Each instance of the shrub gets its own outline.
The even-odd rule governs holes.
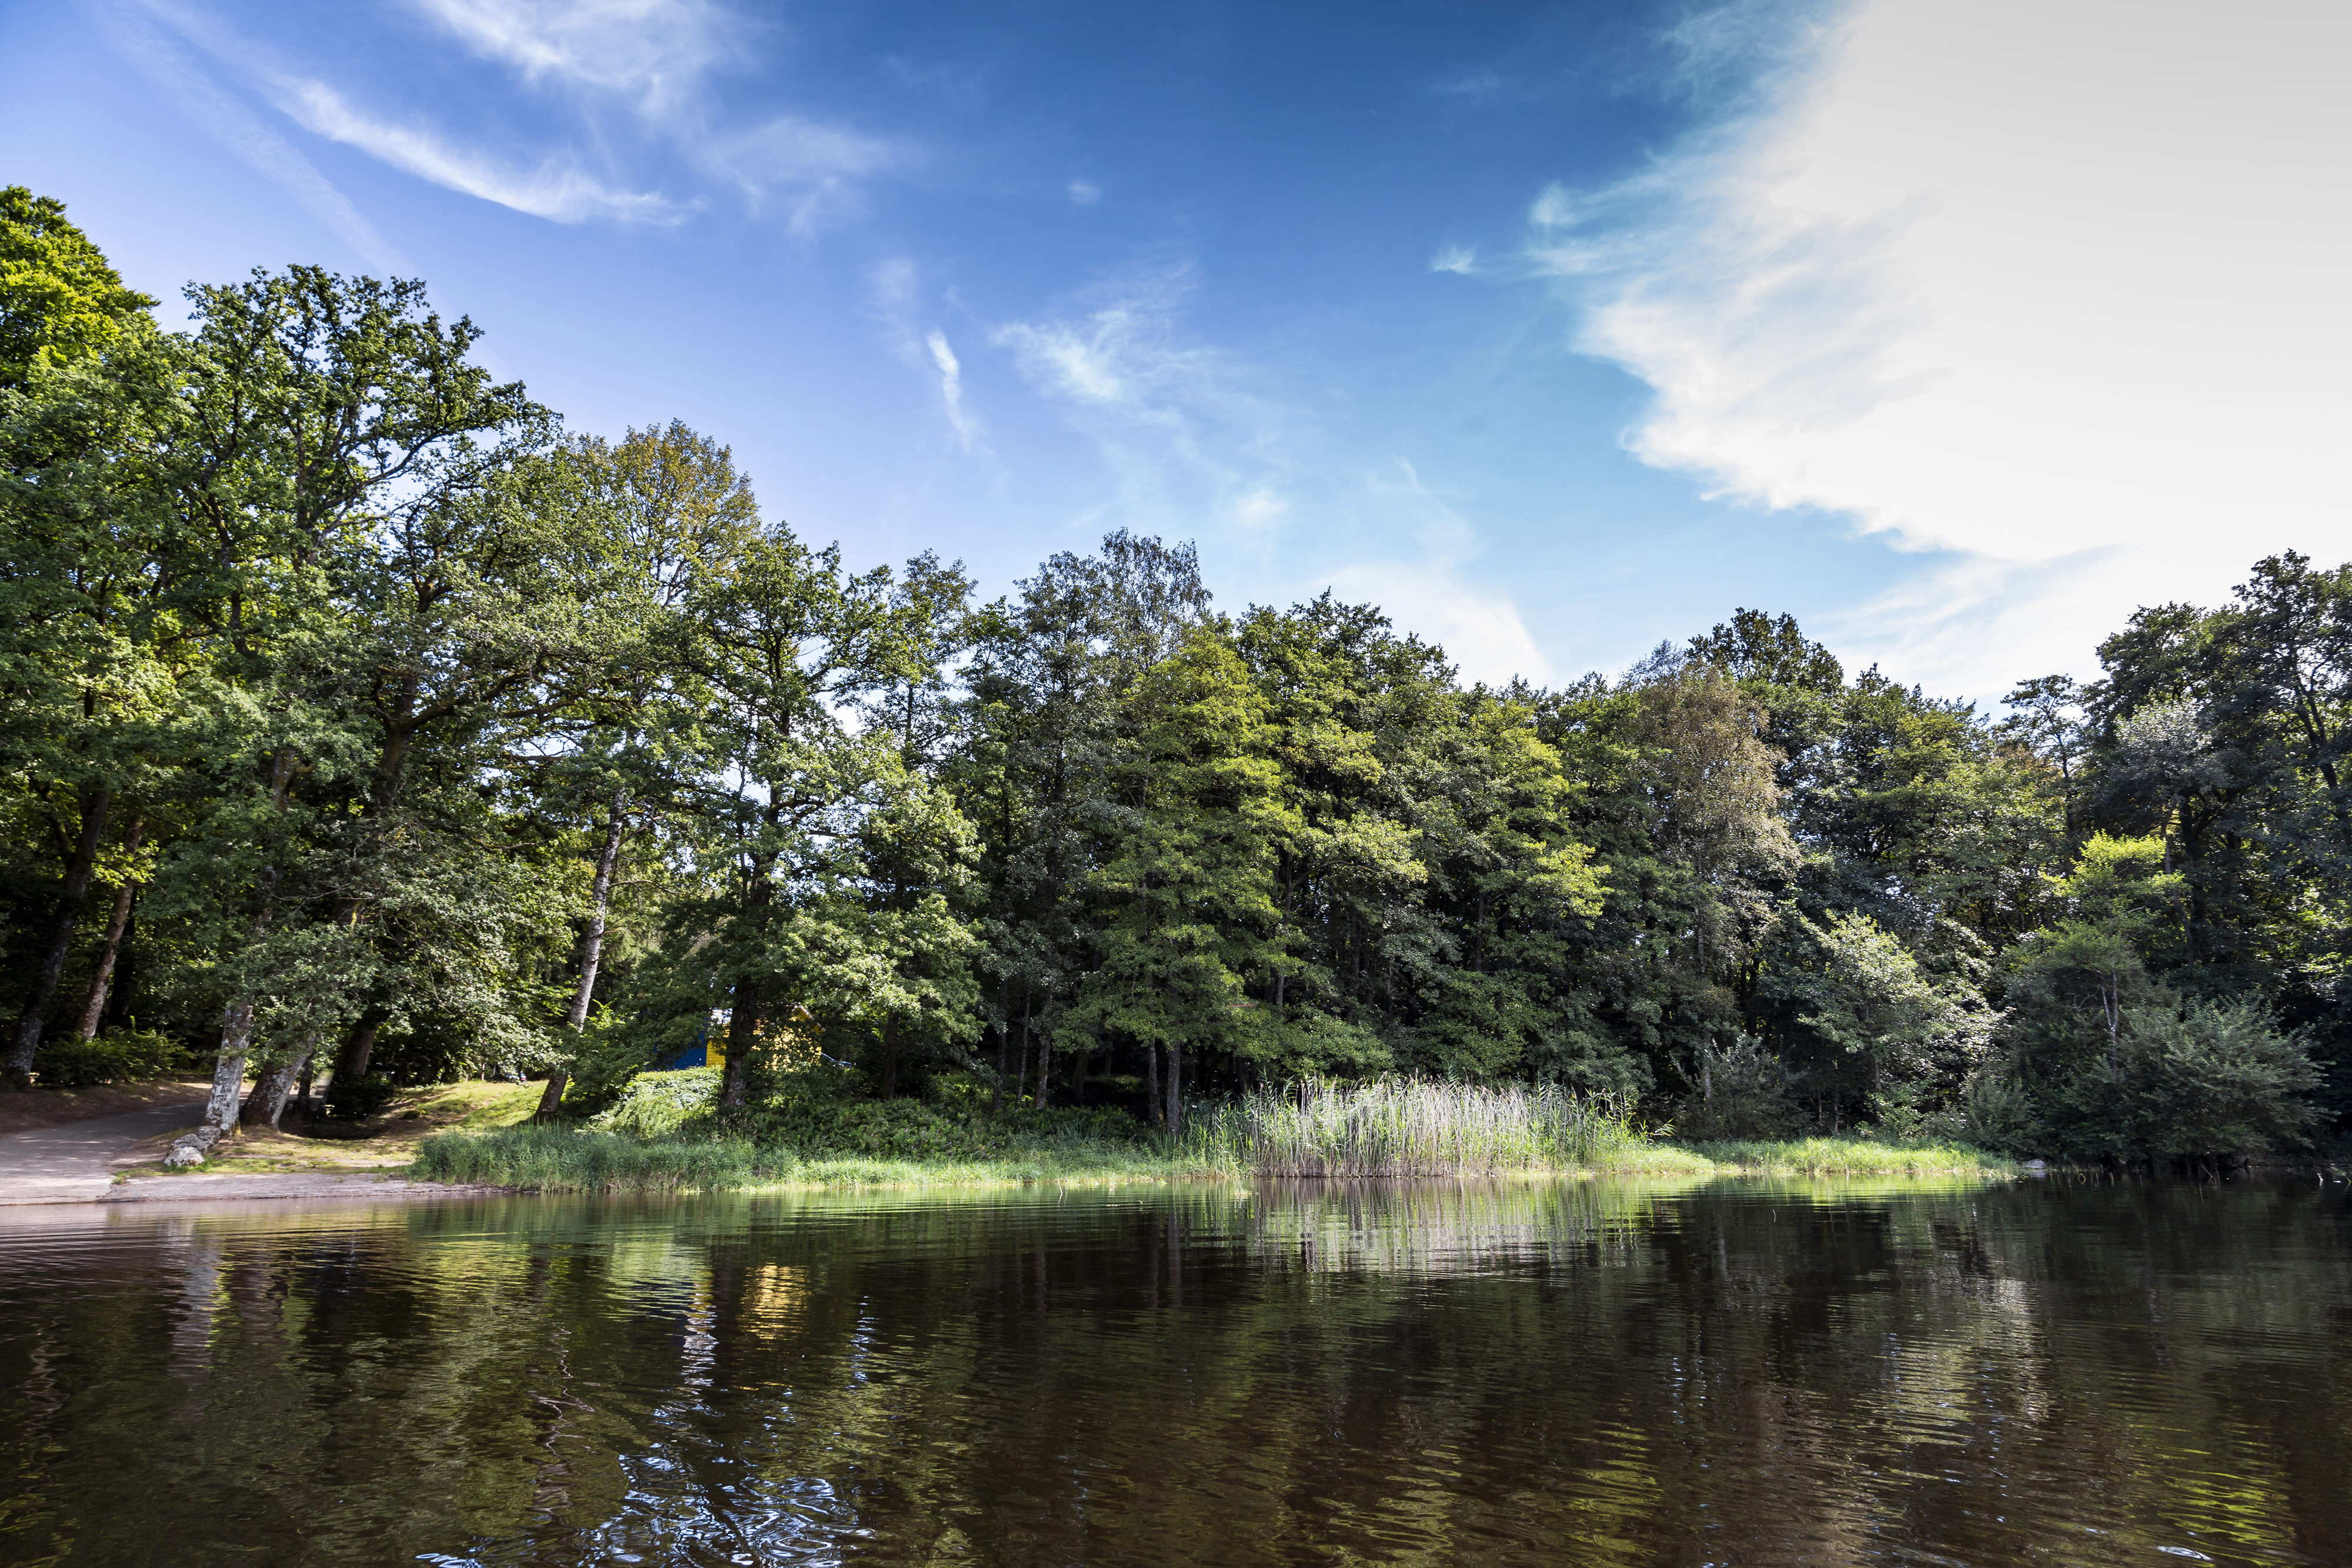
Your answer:
[[[1148,1139],[1146,1130],[1124,1112],[1109,1106],[1008,1110],[990,1117],[976,1111],[911,1099],[867,1101],[798,1092],[788,1089],[740,1112],[723,1115],[720,1125],[751,1137],[762,1146],[788,1147],[804,1157],[839,1155],[884,1160],[1000,1159],[1053,1145],[1135,1145]]]
[[[114,1030],[87,1040],[79,1038],[54,1041],[40,1048],[34,1064],[39,1081],[45,1087],[79,1087],[96,1084],[157,1080],[191,1071],[198,1066],[196,1054],[163,1034],[150,1030]]]
[[[2073,1145],[2084,1152],[2126,1158],[2263,1152],[2294,1145],[2306,1136],[2317,1114],[2305,1097],[2321,1082],[2301,1035],[2279,1030],[2263,1003],[2248,1000],[2141,1008],[2128,1014],[2118,1050],[2074,1077],[2059,1096]]]

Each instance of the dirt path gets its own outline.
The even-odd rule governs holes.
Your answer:
[[[0,1205],[98,1200],[106,1197],[115,1183],[110,1162],[142,1142],[193,1125],[201,1118],[202,1102],[152,1105],[142,1110],[74,1122],[64,1125],[0,1134]]]
[[[93,1202],[129,1203],[303,1198],[394,1200],[488,1195],[500,1189],[407,1181],[394,1172],[379,1170],[341,1173],[325,1170],[248,1174],[215,1173],[141,1177],[116,1184],[117,1166],[131,1151],[196,1124],[203,1110],[201,1103],[168,1104],[52,1127],[0,1135],[0,1206]]]
[[[0,1135],[119,1115],[157,1105],[200,1105],[209,1095],[209,1081],[173,1080],[144,1082],[95,1085],[67,1089],[44,1088],[22,1092],[0,1092]]]

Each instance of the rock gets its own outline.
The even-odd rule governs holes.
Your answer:
[[[196,1129],[175,1141],[163,1161],[166,1169],[182,1170],[202,1164],[220,1134],[216,1129],[208,1126]]]
[[[2046,1162],[2038,1158],[2025,1161],[2021,1167],[2026,1172],[2038,1175],[2046,1173],[2047,1167]]]

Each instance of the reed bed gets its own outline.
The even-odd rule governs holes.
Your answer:
[[[1659,1162],[1659,1152],[1633,1129],[1619,1106],[1549,1086],[1490,1088],[1459,1083],[1391,1079],[1349,1084],[1318,1080],[1253,1093],[1202,1112],[1187,1140],[1196,1163],[1268,1176],[1354,1178],[1486,1175],[1508,1172],[1649,1168]]]

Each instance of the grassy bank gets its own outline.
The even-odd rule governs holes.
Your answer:
[[[1904,1143],[1850,1137],[1815,1137],[1786,1141],[1697,1143],[1686,1146],[1723,1173],[1741,1176],[1827,1177],[2014,1176],[2018,1170],[2013,1161],[1965,1145],[1931,1143]]]
[[[952,1186],[1174,1178],[1208,1173],[1150,1148],[1131,1145],[1073,1142],[978,1155],[891,1155],[819,1148],[804,1151],[739,1136],[679,1134],[648,1137],[590,1127],[525,1125],[481,1134],[450,1133],[425,1139],[409,1173],[413,1179],[510,1186],[546,1192],[704,1190],[769,1186]]]
[[[586,1126],[531,1125],[447,1131],[424,1140],[410,1173],[415,1178],[559,1192],[729,1189],[764,1186],[940,1186],[1255,1176],[1345,1179],[1562,1175],[1626,1175],[1703,1180],[1724,1176],[1826,1178],[1988,1177],[2013,1174],[2009,1163],[1966,1148],[1848,1138],[1685,1145],[1647,1137],[1614,1107],[1551,1090],[1391,1082],[1352,1085],[1312,1084],[1251,1095],[1200,1113],[1182,1139],[1163,1138],[1114,1110],[1014,1111],[993,1116],[919,1102],[775,1101],[740,1112],[719,1113],[710,1103],[716,1074],[646,1074],[622,1103]]]

